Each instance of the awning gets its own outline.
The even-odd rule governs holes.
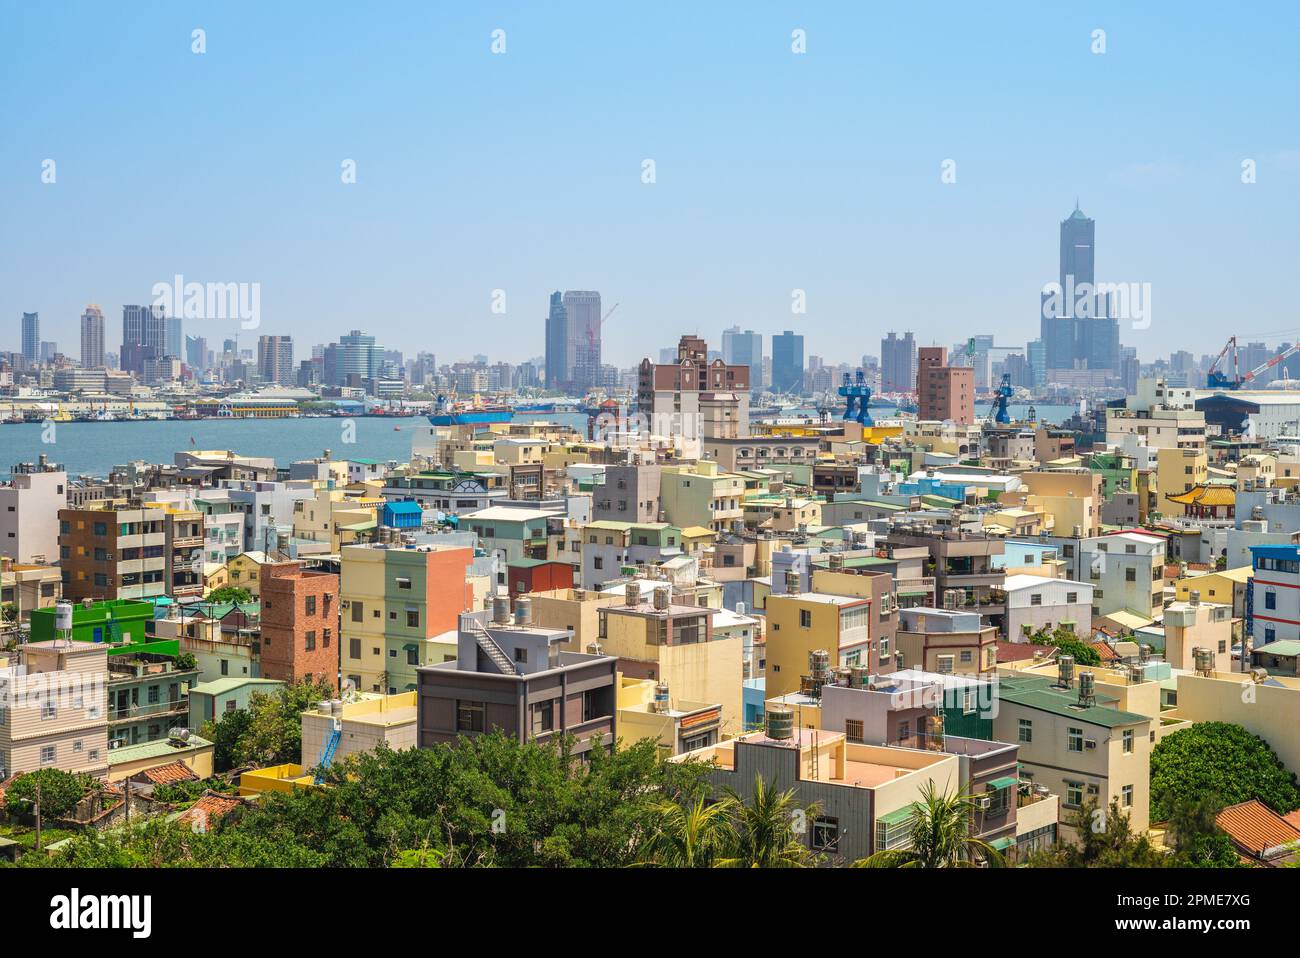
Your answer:
[[[991,788],[996,789],[1009,788],[1018,786],[1019,782],[1018,777],[1004,776],[992,780],[986,784]]]
[[[1000,852],[1015,845],[1015,839],[1010,837],[1003,837],[994,840],[989,843],[992,848]]]
[[[882,822],[888,825],[895,825],[904,823],[910,821],[913,815],[913,806],[910,805],[905,807],[878,817],[876,822]]]

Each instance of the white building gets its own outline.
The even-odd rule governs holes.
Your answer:
[[[67,507],[66,475],[61,466],[48,464],[44,454],[37,463],[24,463],[15,465],[10,483],[0,486],[0,554],[9,556],[19,563],[55,563],[59,557],[58,536],[59,530],[58,511]]]
[[[1072,623],[1080,636],[1086,636],[1090,629],[1095,588],[1092,584],[1073,580],[1049,578],[1030,574],[1007,575],[1003,588],[1006,593],[1006,635],[1009,640],[1017,642],[1028,641],[1027,627],[1030,635],[1040,631],[1049,631],[1065,623]]]

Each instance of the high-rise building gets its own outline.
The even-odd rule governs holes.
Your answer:
[[[738,325],[723,331],[722,338],[722,360],[729,365],[746,366],[751,367],[751,383],[757,379],[757,371],[761,370],[763,355],[763,336],[751,330],[741,330]]]
[[[382,368],[384,348],[376,343],[375,336],[364,334],[359,330],[352,330],[349,334],[340,337],[339,342],[326,347],[324,358],[324,382],[330,385],[343,385],[360,386],[363,380],[379,377]]]
[[[196,370],[203,370],[208,366],[206,338],[185,336],[185,361],[187,365]]]
[[[81,350],[81,366],[85,368],[101,368],[105,366],[105,322],[100,306],[93,304],[86,306],[81,319],[80,328]]]
[[[166,355],[166,318],[161,306],[124,305],[121,362],[122,370],[143,375],[145,362]]]
[[[39,314],[35,312],[29,313],[24,312],[22,316],[21,327],[21,347],[23,357],[30,363],[35,363],[39,360],[40,340],[40,329]]]
[[[286,386],[296,384],[296,371],[293,364],[293,343],[290,336],[261,335],[258,344],[258,373],[264,381]]]
[[[582,393],[599,385],[601,361],[601,298],[599,292],[591,291],[571,290],[565,292],[563,301],[567,322],[568,349],[571,360],[573,392]]]
[[[772,365],[771,382],[773,391],[791,393],[803,391],[804,365],[804,337],[788,330],[772,337]]]
[[[916,345],[913,333],[909,331],[900,336],[892,330],[881,342],[881,390],[885,392],[912,392],[916,385]]]
[[[1118,320],[1113,316],[1113,304],[1108,296],[1098,294],[1095,287],[1095,221],[1083,214],[1077,206],[1060,225],[1059,290],[1055,295],[1043,292],[1040,302],[1041,338],[1044,344],[1046,368],[1103,371],[1119,374]]]
[[[164,320],[164,354],[179,359],[184,359],[184,346],[183,319],[178,316],[169,316]]]
[[[549,311],[545,328],[545,385],[549,390],[565,389],[571,378],[571,367],[568,360],[568,325],[567,316],[563,302],[563,294],[557,290],[551,294]]]
[[[970,367],[949,366],[947,360],[947,349],[943,347],[920,347],[918,351],[918,374],[917,385],[918,419],[924,421],[950,421],[968,425],[974,421],[974,370]]]

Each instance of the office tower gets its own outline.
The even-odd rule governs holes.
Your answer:
[[[162,306],[124,305],[123,310],[121,369],[137,374],[143,374],[145,361],[160,358],[166,354],[166,320]]]
[[[39,314],[35,312],[29,313],[24,312],[22,316],[21,327],[21,349],[23,357],[30,363],[35,363],[39,360],[40,338],[40,329]]]
[[[918,351],[918,376],[917,385],[918,419],[924,421],[951,421],[968,425],[974,421],[974,370],[969,367],[949,366],[946,347],[921,347]]]
[[[1046,352],[1042,339],[1036,339],[1027,343],[1026,350],[1026,356],[1029,367],[1031,381],[1028,385],[1041,387],[1046,384]]]
[[[102,311],[98,305],[92,304],[86,306],[80,321],[81,355],[81,367],[86,368],[101,368],[105,366],[105,323]]]
[[[1059,278],[1060,291],[1055,301],[1045,292],[1041,299],[1040,325],[1047,369],[1068,369],[1119,372],[1118,320],[1113,316],[1113,304],[1108,296],[1097,294],[1095,287],[1095,221],[1085,215],[1077,207],[1060,225]]]
[[[909,331],[900,336],[895,332],[890,332],[881,342],[881,390],[885,392],[911,392],[915,389],[916,379],[916,345],[913,333]]]
[[[763,356],[763,346],[762,335],[750,330],[741,331],[739,325],[723,331],[721,357],[727,365],[740,365],[747,366],[756,371],[761,369]],[[751,381],[756,378],[756,373],[751,375]]]
[[[804,337],[788,330],[772,337],[772,388],[774,392],[802,393],[804,372]]]
[[[601,362],[601,300],[599,292],[571,290],[564,293],[563,304],[567,320],[568,354],[570,358],[573,389],[574,393],[584,393],[598,385]]]
[[[258,342],[258,373],[264,381],[286,386],[295,384],[296,372],[293,365],[293,347],[292,338],[288,336],[261,335]]]
[[[185,336],[185,361],[187,365],[196,370],[201,370],[207,367],[207,347],[205,338]]]
[[[164,351],[165,355],[180,359],[184,358],[184,345],[183,320],[178,316],[166,317],[164,324]]]
[[[380,374],[383,363],[383,347],[376,344],[375,336],[364,334],[359,330],[352,330],[349,334],[340,337],[338,343],[326,347],[324,357],[324,382],[330,385],[361,386],[363,380],[377,378]]]
[[[548,389],[557,390],[566,388],[571,376],[568,358],[568,321],[563,302],[563,294],[557,290],[550,295],[550,306],[545,328],[545,384]]]
[[[41,341],[38,350],[40,362],[43,364],[48,364],[53,363],[58,352],[58,346],[56,341]]]

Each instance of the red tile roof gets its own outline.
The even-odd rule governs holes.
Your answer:
[[[1222,809],[1216,819],[1217,823],[1236,845],[1261,858],[1267,851],[1300,842],[1300,829],[1255,799]]]
[[[1102,662],[1117,661],[1122,658],[1108,643],[1101,641],[1092,641],[1084,643],[1097,652]]]
[[[1053,646],[1029,643],[1021,643],[999,640],[996,644],[998,662],[1008,662],[1028,660],[1034,657],[1035,652],[1041,652],[1044,659],[1052,658],[1057,650]]]
[[[184,781],[196,781],[200,779],[196,773],[182,762],[177,761],[168,764],[144,770],[140,774],[153,784],[158,785],[173,784]]]
[[[209,791],[179,817],[177,821],[195,826],[202,830],[206,831],[211,822],[218,820],[245,803],[240,798]]]

